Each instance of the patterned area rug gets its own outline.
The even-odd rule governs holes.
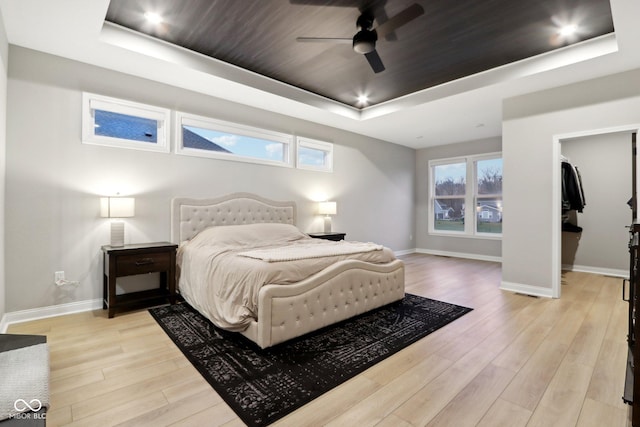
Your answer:
[[[246,424],[253,427],[268,425],[407,346],[469,312],[472,309],[408,294],[403,300],[290,341],[263,350],[241,335],[219,329],[186,303],[149,309],[151,314],[201,374]]]

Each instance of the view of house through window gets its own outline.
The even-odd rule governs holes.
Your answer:
[[[84,92],[83,97],[82,122],[82,142],[86,144],[104,145],[114,147],[165,152],[169,152],[169,135],[170,113],[168,109],[110,97]]]
[[[245,125],[176,111],[174,132],[175,144],[175,152],[179,154],[277,166],[327,172],[333,172],[333,143]],[[86,144],[104,145],[114,147],[166,152],[170,152],[170,141],[171,111],[165,108],[83,92],[82,125],[82,142]]]
[[[476,164],[476,177],[477,193],[476,210],[477,214],[476,229],[477,233],[502,233],[502,158],[493,158],[495,159],[478,160]]]
[[[434,166],[435,195],[434,200],[434,226],[435,230],[453,231],[464,232],[464,227],[465,205],[466,183],[466,163],[453,163]]]
[[[432,185],[430,190],[431,210],[429,228],[430,232],[438,234],[483,235],[499,236],[502,232],[502,160],[498,153],[493,155],[475,156],[452,159],[446,159],[430,162]],[[466,209],[469,205],[476,209]]]
[[[283,166],[292,166],[292,159],[291,152],[293,145],[293,137],[289,135],[229,122],[178,112],[176,121],[179,131],[176,151],[181,154],[199,156]]]
[[[234,134],[203,128],[191,126],[183,126],[183,147],[219,152],[230,153],[239,156],[284,162],[284,154],[283,143],[269,140]]]
[[[107,111],[99,110],[95,110],[95,125],[95,135],[144,142],[157,143],[157,135],[158,121],[151,119]]]

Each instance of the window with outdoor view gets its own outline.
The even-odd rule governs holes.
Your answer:
[[[176,135],[176,153],[181,154],[195,156],[280,166],[292,167],[293,136],[291,135],[277,132],[185,113],[176,112],[176,124],[178,131]]]
[[[169,133],[170,113],[169,109],[84,92],[83,97],[82,122],[82,142],[86,144],[102,145],[123,148],[129,148],[143,150],[169,152]]]
[[[466,164],[463,162],[438,165],[433,166],[433,173],[435,185],[434,188],[433,208],[434,230],[447,231],[464,232],[465,201],[466,189]]]
[[[477,214],[476,229],[476,233],[483,233],[502,234],[502,158],[493,158],[491,159],[478,160],[476,163],[476,183],[477,187],[476,210]]]
[[[297,137],[297,168],[304,169],[331,172],[333,169],[333,144],[328,142],[320,141],[302,137]]]
[[[465,236],[490,237],[500,237],[502,232],[502,159],[499,153],[487,155],[463,157],[459,158],[435,160],[429,162],[431,181],[429,200],[429,232],[433,234],[447,234]]]

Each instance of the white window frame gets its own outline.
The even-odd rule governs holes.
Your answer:
[[[442,196],[436,197],[435,192],[435,177],[434,170],[436,166],[441,166],[450,164],[465,163],[466,165],[467,159],[464,157],[451,158],[434,160],[429,161],[429,180],[430,184],[429,188],[428,227],[428,234],[464,237],[467,233],[468,223],[467,219],[469,202],[468,197],[469,191],[468,184],[469,180],[468,167],[467,165],[465,169],[465,194],[463,195]],[[465,199],[465,222],[464,231],[446,230],[435,230],[435,215],[434,208],[436,199],[461,199],[461,198]]]
[[[293,136],[288,134],[248,126],[182,112],[176,112],[175,138],[176,144],[175,150],[176,154],[243,162],[284,167],[293,167]],[[239,155],[231,153],[220,152],[184,147],[183,142],[183,125],[196,127],[221,132],[271,141],[283,144],[283,160],[271,160]]]
[[[502,201],[502,194],[486,194],[480,195],[478,192],[478,167],[477,165],[479,161],[497,159],[502,157],[501,153],[491,153],[489,154],[472,156],[473,168],[474,203],[473,206],[474,216],[473,231],[475,236],[483,238],[494,239],[499,239],[502,237],[502,233],[495,233],[477,232],[477,226],[478,228],[477,207],[478,201],[482,199],[487,199],[500,198]]]
[[[298,136],[296,139],[296,164],[298,169],[328,172],[333,172],[333,144],[328,142]],[[300,163],[300,147],[326,152],[325,160],[326,158],[325,165],[308,165]]]
[[[87,144],[159,152],[170,152],[170,123],[171,113],[169,109],[149,105],[116,98],[109,97],[91,93],[83,92],[82,119],[82,143]],[[155,143],[104,136],[95,134],[96,127],[94,109],[154,120],[158,123]]]
[[[479,155],[474,155],[441,159],[430,160],[428,163],[429,170],[428,219],[428,234],[440,236],[491,239],[498,240],[502,238],[502,233],[485,233],[477,231],[477,201],[481,198],[490,198],[502,195],[483,195],[479,198],[477,185],[478,183],[478,176],[477,165],[478,161],[502,158],[502,152],[496,152]],[[454,163],[465,163],[466,167],[465,186],[465,196],[450,196],[455,199],[464,197],[465,201],[464,231],[440,230],[435,230],[435,214],[434,210],[435,194],[435,184],[434,167]]]

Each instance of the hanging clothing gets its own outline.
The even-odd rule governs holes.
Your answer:
[[[561,162],[562,168],[562,205],[563,211],[575,210],[581,213],[586,205],[582,183],[581,177],[578,169],[567,161]]]

